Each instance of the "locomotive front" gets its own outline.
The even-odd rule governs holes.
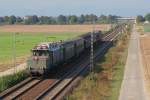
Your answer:
[[[49,55],[49,48],[48,44],[40,44],[36,46],[31,50],[32,56],[31,54],[31,58],[30,56],[27,62],[28,66],[28,68],[29,70],[32,75],[43,75],[46,70],[46,69],[49,65],[49,58],[50,60]]]

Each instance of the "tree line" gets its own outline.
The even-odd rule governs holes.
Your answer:
[[[137,16],[136,21],[137,23],[141,23],[147,21],[149,21],[150,23],[150,13],[146,14],[145,16],[139,15]]]
[[[67,15],[69,16],[60,15],[56,17],[48,16],[40,16],[34,15],[30,16],[20,17],[12,15],[13,16],[8,16],[0,17],[0,24],[11,24],[9,25],[16,24],[32,25],[35,24],[57,24],[55,25],[59,24],[63,24],[61,25],[66,24],[90,24],[94,22],[92,21],[94,21],[99,24],[105,24],[116,23],[117,21],[118,16],[112,15],[105,16],[107,15],[105,15],[97,16],[93,14],[88,14],[90,15],[82,15],[78,16],[74,15]]]

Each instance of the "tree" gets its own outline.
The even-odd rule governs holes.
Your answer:
[[[82,16],[78,17],[78,22],[79,24],[83,24],[85,21],[84,15],[80,15]]]
[[[39,22],[39,20],[37,16],[35,14],[32,18],[32,23],[35,24]]]
[[[145,20],[143,16],[142,15],[138,15],[136,19],[136,22],[139,23],[146,21]]]
[[[73,24],[77,23],[78,17],[74,15],[70,16],[68,16],[67,19],[67,23],[72,24]]]
[[[38,17],[35,15],[31,16],[26,16],[25,21],[24,19],[25,23],[26,24],[37,24],[39,21]]]
[[[149,13],[145,15],[145,20],[146,20],[150,22],[150,13]]]
[[[22,23],[23,21],[24,20],[20,17],[16,17],[16,23]]]
[[[13,16],[8,16],[0,17],[0,23],[3,24],[28,24],[26,25],[35,24],[89,24],[93,23],[94,20],[97,23],[106,23],[104,24],[111,23],[115,23],[116,21],[116,17],[118,16],[110,15],[108,16],[102,15],[99,17],[93,14],[88,14],[86,15],[79,15],[81,16],[72,15],[68,16],[60,15],[57,17],[48,16],[44,16],[38,17],[37,15],[29,16],[25,16],[24,18],[20,17],[18,17],[11,15]]]
[[[60,24],[66,24],[67,19],[66,16],[60,15],[59,15],[57,19],[57,23]]]
[[[102,15],[99,17],[98,18],[98,23],[106,23],[107,17],[108,16]]]
[[[4,23],[7,24],[9,24],[9,17],[8,16],[4,16],[3,20],[4,18]]]
[[[104,16],[106,15],[100,15],[102,16],[98,17],[98,23],[109,24],[116,23],[117,21],[118,16],[112,15]]]
[[[107,19],[107,23],[114,23],[118,20],[116,20],[117,16],[112,15],[108,15]]]
[[[45,16],[41,16],[40,18],[39,16],[39,23],[42,24],[56,24],[56,22],[54,18],[52,17]]]
[[[90,14],[89,17],[89,21],[93,22],[94,20],[96,22],[98,18],[97,17],[96,15],[92,14]]]
[[[49,19],[49,17],[47,16],[43,16],[39,17],[39,23],[42,24],[50,24]]]
[[[0,24],[3,24],[4,22],[4,21],[3,17],[0,17]]]
[[[8,23],[11,24],[15,24],[16,20],[16,17],[13,15],[9,17]]]
[[[96,15],[92,14],[88,15],[85,15],[84,17],[85,23],[89,23],[90,24],[94,22],[92,21],[97,21],[97,19],[98,19]]]

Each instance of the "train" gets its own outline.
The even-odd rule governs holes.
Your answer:
[[[35,45],[31,51],[31,56],[28,58],[27,63],[28,69],[30,74],[33,75],[43,75],[47,73],[53,69],[57,68],[58,66],[63,64],[66,63],[74,58],[79,57],[80,54],[85,51],[89,48],[90,48],[91,44],[91,32],[84,34],[74,39],[65,41],[53,42],[44,42],[40,43],[37,45]],[[95,31],[93,34],[93,40],[94,44],[97,44],[99,41],[100,43],[103,36],[103,35],[101,31]],[[116,27],[107,33],[105,34],[108,34],[114,30],[117,29],[121,28],[125,25],[117,25]]]
[[[28,69],[31,75],[43,75],[47,73],[51,70],[62,64],[66,63],[72,59],[78,57],[79,57],[80,54],[90,47],[91,41],[91,32],[87,33],[75,38],[75,39],[65,41],[53,42],[45,42],[39,43],[39,44],[34,46],[31,51],[31,55],[28,59],[27,62]],[[102,31],[95,31],[93,34],[93,40],[94,44],[100,41]]]

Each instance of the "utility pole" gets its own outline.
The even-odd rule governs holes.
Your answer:
[[[91,46],[90,59],[90,71],[93,75],[94,62],[94,46],[93,48],[94,43],[94,39],[95,27],[95,20],[93,20],[93,31],[91,33]]]
[[[13,33],[13,63],[14,71],[14,75],[16,72],[16,33]]]

